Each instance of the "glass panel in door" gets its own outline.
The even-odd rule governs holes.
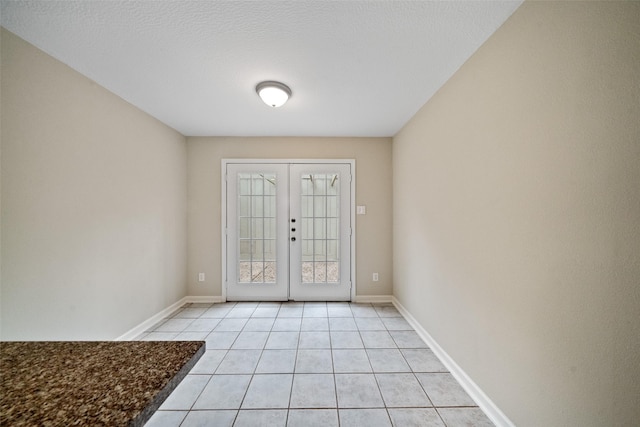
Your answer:
[[[300,212],[301,226],[300,233],[302,257],[302,275],[301,279],[302,283],[339,283],[340,275],[339,231],[340,221],[340,186],[338,180],[338,174],[311,174],[301,176],[301,208]]]
[[[276,283],[276,173],[237,173],[239,191],[237,196],[239,209],[238,216],[238,255],[239,261],[236,266],[238,270],[238,282],[243,283]]]

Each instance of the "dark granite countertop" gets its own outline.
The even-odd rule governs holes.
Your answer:
[[[143,425],[189,371],[205,351],[205,342],[179,341],[171,342],[0,342],[0,426],[65,426],[104,425],[112,426]]]

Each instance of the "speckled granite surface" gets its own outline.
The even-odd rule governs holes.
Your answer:
[[[205,350],[205,342],[181,341],[173,342],[0,342],[0,426],[142,426],[195,364]]]

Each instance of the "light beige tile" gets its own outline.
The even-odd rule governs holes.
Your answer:
[[[354,317],[377,318],[379,317],[378,314],[371,304],[355,304],[351,303],[350,307]]]
[[[212,331],[205,339],[207,349],[229,349],[239,334],[239,332],[222,332]]]
[[[370,373],[372,370],[366,351],[362,349],[335,349],[332,351],[334,370],[335,373]]]
[[[229,350],[217,369],[215,374],[253,374],[257,365],[259,358],[261,354],[261,350]]]
[[[353,314],[348,303],[327,303],[327,312],[329,317],[353,317]]]
[[[413,372],[449,372],[446,368],[430,349],[401,349],[401,352],[410,366]]]
[[[381,318],[388,317],[401,317],[401,315],[397,309],[392,305],[374,305],[374,307],[377,313]]]
[[[293,374],[262,374],[260,375],[254,375],[252,379],[242,404],[242,409],[265,409],[288,408],[293,377]]]
[[[185,330],[186,331],[209,332],[213,331],[220,321],[220,319],[214,318],[200,318],[195,320],[189,324]]]
[[[388,331],[396,343],[399,348],[429,348],[426,344],[415,331]]]
[[[376,317],[355,317],[354,319],[359,330],[362,331],[386,331],[386,328],[380,318]]]
[[[226,350],[206,350],[193,368],[191,369],[190,374],[214,374],[221,361],[222,361],[227,352]]]
[[[481,409],[475,407],[470,408],[438,408],[437,410],[448,427],[465,427],[469,426],[480,427],[492,427],[494,425]]]
[[[373,371],[382,373],[387,372],[411,372],[411,369],[398,349],[367,349],[366,351],[370,361]]]
[[[340,427],[391,427],[392,425],[386,410],[384,409],[340,409],[339,412]]]
[[[400,317],[386,317],[381,319],[383,323],[388,330],[414,330],[411,326],[404,318]]]
[[[282,318],[278,317],[275,321],[273,326],[272,331],[300,331],[301,318],[292,317],[290,318],[284,317]]]
[[[145,425],[145,427],[176,427],[180,426],[182,422],[185,418],[189,412],[187,411],[163,411],[157,410]]]
[[[267,340],[269,336],[269,332],[265,332],[243,331],[238,336],[231,348],[234,349],[263,349]]]
[[[154,330],[157,332],[182,332],[192,323],[194,319],[172,318],[163,323]]]
[[[161,406],[160,409],[165,410],[190,410],[198,397],[209,381],[212,376],[206,375],[187,375],[166,399]]]
[[[376,374],[376,378],[386,406],[389,407],[431,407],[432,405],[430,401],[427,397],[415,376],[411,373],[392,373],[390,374]]]
[[[333,409],[293,409],[289,411],[287,427],[338,427],[338,415],[337,410]]]
[[[331,331],[330,334],[331,338],[331,342],[332,348],[337,349],[344,349],[361,348],[365,348],[358,332],[354,332],[348,331],[344,332],[340,331]]]
[[[330,336],[328,331],[304,331],[300,333],[299,348],[302,349],[331,349]]]
[[[287,410],[282,410],[279,409],[275,410],[239,410],[234,426],[235,427],[254,427],[258,426],[271,427],[285,427],[287,418]]]
[[[445,427],[445,425],[434,408],[393,408],[388,410],[393,425],[397,427],[405,426],[420,427]]]
[[[271,330],[275,321],[275,318],[267,318],[255,317],[249,319],[245,325],[242,331],[263,331],[267,332]]]
[[[295,374],[293,384],[290,404],[290,408],[336,408],[335,382],[333,374]]]
[[[225,427],[232,427],[236,416],[237,411],[233,410],[201,410],[197,411],[190,411],[182,424],[180,424],[180,427],[204,427],[208,426]]]
[[[241,331],[244,327],[248,320],[248,319],[244,318],[240,319],[241,318],[224,318],[226,319],[221,319],[217,326],[215,327],[214,331],[226,332],[233,331]]]
[[[335,378],[338,404],[338,408],[372,408],[385,406],[377,385],[375,376],[372,374],[336,374]]]
[[[304,331],[329,331],[329,323],[327,317],[306,317],[302,319],[301,330]]]
[[[298,345],[299,336],[299,332],[280,332],[276,331],[270,333],[264,349],[296,349]]]
[[[240,406],[245,395],[251,379],[251,375],[214,375],[201,393],[193,406],[194,410],[209,409],[238,409]]]
[[[329,321],[329,329],[332,331],[357,331],[358,329],[354,320],[352,317],[332,317],[328,319]]]
[[[293,373],[295,368],[296,354],[297,353],[295,349],[276,350],[270,350],[268,349],[263,351],[259,362],[256,369],[256,374],[269,373]]]
[[[475,402],[471,398],[450,373],[417,373],[416,376],[422,385],[428,396],[436,407],[447,406],[476,406]]]
[[[327,349],[298,349],[295,371],[297,373],[332,373],[333,371],[332,357],[331,350]]]
[[[191,318],[193,319],[198,318],[204,314],[207,310],[206,308],[189,307],[185,308],[184,308],[176,313],[173,317],[174,318]]]
[[[387,331],[361,331],[360,333],[364,344],[365,348],[398,348],[395,342]]]

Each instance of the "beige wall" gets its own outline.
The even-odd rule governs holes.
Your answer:
[[[186,145],[184,137],[91,81],[10,33],[2,29],[1,59],[2,217],[2,339],[113,339],[186,295]]]
[[[188,138],[188,222],[189,226],[188,261],[188,295],[220,296],[222,292],[221,281],[221,162],[222,158],[313,159],[356,159],[356,204],[367,206],[367,214],[356,216],[357,237],[356,242],[356,270],[357,278],[356,291],[358,296],[373,295],[392,295],[391,187],[391,138],[202,138]],[[202,283],[197,282],[197,275],[200,271],[206,273],[206,281]],[[372,282],[372,272],[379,272],[379,282]]]
[[[393,139],[394,294],[445,350],[517,426],[636,426],[640,417],[640,145],[640,3],[526,2]]]

